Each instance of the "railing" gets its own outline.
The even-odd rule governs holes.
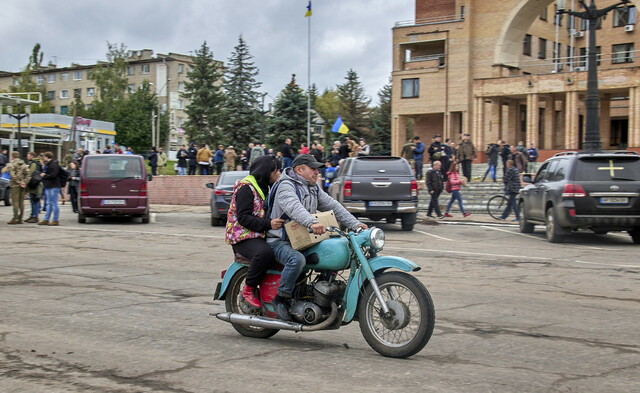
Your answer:
[[[433,54],[431,55],[414,56],[407,60],[406,62],[413,62],[422,61],[437,60],[442,62],[443,64],[444,60],[444,54]]]
[[[446,15],[448,16],[443,16],[410,20],[400,21],[395,23],[394,27],[403,27],[419,25],[425,25],[443,23],[459,22],[464,20],[464,15]]]

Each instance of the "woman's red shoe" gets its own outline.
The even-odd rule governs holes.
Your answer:
[[[258,297],[256,296],[255,291],[255,287],[251,287],[247,285],[245,285],[242,291],[242,296],[247,303],[252,307],[256,308],[260,308],[261,307],[261,303]]]

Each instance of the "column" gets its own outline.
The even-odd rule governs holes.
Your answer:
[[[611,94],[606,94],[601,98],[600,105],[600,113],[599,117],[600,121],[599,123],[600,137],[603,151],[611,148],[610,144],[611,130]]]
[[[526,139],[525,144],[533,143],[535,146],[539,146],[539,95],[536,93],[527,94],[527,110],[526,135]]]
[[[475,114],[474,119],[474,124],[472,136],[472,140],[475,146],[480,146],[478,142],[484,139],[484,97],[477,97],[474,101],[474,112]],[[456,141],[457,144],[460,141]]]
[[[502,115],[502,106],[503,100],[499,97],[494,97],[491,104],[491,129],[485,134],[485,138],[478,144],[475,146],[484,146],[489,143],[494,142],[499,138],[503,131],[502,122],[503,122]]]
[[[517,143],[516,136],[518,133],[520,125],[519,113],[519,109],[520,103],[518,99],[511,99],[509,103],[508,112],[508,126],[507,130],[502,130],[501,136],[499,134],[499,139],[505,140],[506,143],[516,145]]]
[[[636,87],[630,87],[629,90],[629,97],[628,124],[628,147],[640,147],[640,88]]]
[[[552,95],[545,98],[545,112],[544,131],[543,140],[540,141],[540,146],[536,146],[540,149],[554,149],[553,138],[556,128],[555,124],[556,120],[555,105],[555,97]]]
[[[579,102],[578,97],[578,93],[574,91],[570,91],[566,93],[565,108],[565,138],[564,149],[578,149],[578,129],[579,115],[578,106]]]
[[[406,133],[406,117],[399,115],[394,115],[392,119],[392,136],[391,140],[392,146],[392,155],[396,156],[400,156],[403,147],[407,140]]]

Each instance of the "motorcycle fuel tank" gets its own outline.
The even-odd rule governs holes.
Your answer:
[[[342,238],[333,238],[327,239],[309,248],[302,253],[307,257],[312,254],[317,254],[320,261],[316,264],[306,266],[307,269],[322,270],[334,271],[346,269],[350,263],[350,255],[349,240],[341,237]]]

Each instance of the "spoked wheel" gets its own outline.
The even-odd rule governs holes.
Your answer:
[[[226,311],[241,314],[262,315],[260,311],[250,307],[243,298],[241,294],[248,270],[248,268],[244,267],[237,272],[230,282],[228,291],[225,298]],[[280,330],[276,329],[270,329],[246,326],[236,324],[232,324],[235,330],[244,336],[255,338],[268,338],[276,334]]]
[[[487,211],[490,216],[495,219],[500,219],[506,207],[508,202],[507,198],[501,195],[495,195],[488,200],[487,207]]]
[[[382,313],[382,308],[371,286],[367,286],[359,301],[358,310],[360,329],[365,339],[372,348],[383,356],[399,358],[405,358],[413,355],[420,351],[428,342],[433,332],[435,320],[435,312],[433,302],[428,291],[421,282],[414,277],[402,272],[388,272],[377,277],[376,281],[390,311],[390,317],[386,318]]]

